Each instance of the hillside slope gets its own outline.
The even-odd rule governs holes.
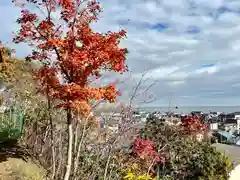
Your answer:
[[[25,162],[24,160],[15,158],[8,158],[7,161],[1,162],[0,163],[0,180],[45,180],[44,175],[45,174],[43,169],[40,168],[35,164],[30,161]]]

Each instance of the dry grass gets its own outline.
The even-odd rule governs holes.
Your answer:
[[[0,180],[45,180],[44,175],[45,174],[44,171],[35,164],[30,161],[26,162],[21,159],[13,158],[9,158],[7,161],[3,162],[0,163]]]

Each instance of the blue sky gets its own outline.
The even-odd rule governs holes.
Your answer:
[[[149,105],[160,106],[168,105],[171,98],[171,105],[185,106],[212,105],[240,105],[240,62],[239,58],[240,50],[240,0],[130,0],[101,0],[104,10],[100,17],[100,21],[92,26],[98,32],[117,31],[123,27],[128,33],[128,38],[121,45],[129,49],[129,54],[127,60],[131,72],[121,77],[116,75],[106,76],[105,82],[111,81],[115,78],[122,78],[126,82],[122,85],[125,101],[129,96],[132,91],[133,86],[140,78],[144,71],[148,72],[145,78],[151,79],[141,86],[140,92],[145,90],[153,81],[157,83],[153,87],[148,90],[149,94],[155,96],[156,100]],[[11,1],[0,1],[0,21],[2,25],[0,33],[0,39],[11,44],[11,32],[18,27],[15,21],[20,11],[12,6]],[[14,45],[17,51],[17,55],[23,57],[30,51],[27,46],[19,45]]]

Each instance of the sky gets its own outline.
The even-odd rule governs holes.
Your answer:
[[[141,86],[139,93],[148,89],[147,94],[141,94],[138,98],[143,98],[153,97],[154,101],[147,104],[150,106],[165,106],[169,104],[179,106],[219,106],[240,105],[240,61],[239,57],[240,51],[240,0],[130,0],[100,0],[103,10],[100,16],[98,23],[91,25],[97,32],[118,31],[124,28],[127,32],[127,39],[122,42],[121,46],[128,47],[129,53],[127,57],[127,62],[130,71],[123,76],[115,75],[109,75],[102,81],[109,82],[117,78],[125,81],[121,86],[123,99],[128,99],[135,86],[139,81],[143,73],[148,72],[144,77],[146,80]],[[22,57],[26,56],[31,50],[25,45],[15,45],[11,43],[12,35],[12,31],[16,30],[18,27],[15,21],[18,16],[20,11],[11,4],[11,0],[0,1],[0,21],[2,25],[0,32],[0,39],[15,48],[17,52],[17,56]],[[150,88],[148,88],[153,82],[155,84]]]

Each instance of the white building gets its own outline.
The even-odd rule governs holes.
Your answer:
[[[218,130],[218,123],[217,122],[213,122],[209,124],[209,129],[213,131],[216,130]]]

